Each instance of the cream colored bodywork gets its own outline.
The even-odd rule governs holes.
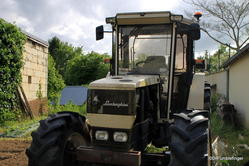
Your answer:
[[[181,15],[176,15],[170,12],[164,12],[166,11],[160,12],[160,11],[158,12],[153,12],[129,13],[118,13],[116,16],[116,24],[121,25],[127,25],[146,24],[165,24],[172,23],[172,21],[177,21],[189,24],[193,23],[193,21],[188,19],[183,18],[183,16]]]
[[[156,13],[152,12],[147,12],[146,14],[140,13],[123,13],[117,14],[116,19],[117,17],[117,24],[122,25],[132,24],[130,25],[138,24],[158,24],[169,23],[170,21],[170,13],[168,12],[160,12]]]
[[[159,83],[159,78],[158,76],[146,75],[126,75],[122,76],[115,76],[107,77],[99,80],[93,81],[95,82],[90,83],[89,88],[92,89],[100,89],[119,90],[134,90],[137,88],[143,87]]]
[[[90,89],[121,90],[135,90],[139,88],[151,85],[158,84],[159,82],[159,76],[147,75],[125,75],[123,76],[110,76],[90,83],[89,87]],[[134,123],[136,116],[134,115],[124,115],[104,114],[88,113],[87,115],[88,121],[91,126],[98,127],[112,128],[127,129],[131,129]]]
[[[191,84],[190,90],[188,102],[187,108],[190,109],[204,109],[204,92],[205,78],[205,74],[203,73],[195,73],[192,82],[192,86]]]
[[[105,114],[101,114],[89,113],[87,114],[88,122],[91,126],[98,127],[110,128],[127,129],[131,129],[134,123],[136,116],[134,115],[121,115]]]

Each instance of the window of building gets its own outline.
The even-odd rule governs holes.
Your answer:
[[[36,44],[33,40],[32,43],[32,48],[36,48]]]
[[[32,82],[32,77],[30,76],[28,76],[28,83],[31,84]]]

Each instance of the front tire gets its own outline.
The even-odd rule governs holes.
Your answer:
[[[174,115],[174,123],[170,127],[171,135],[170,144],[169,146],[171,150],[171,158],[169,166],[207,166],[208,160],[208,124],[207,111],[189,111],[191,112],[186,112]]]
[[[69,112],[60,112],[51,116],[45,120],[41,120],[39,128],[31,134],[32,138],[32,142],[30,147],[26,151],[29,161],[28,166],[62,166],[73,165],[77,164],[77,161],[73,160],[69,152],[74,150],[77,147],[81,145],[88,146],[90,142],[90,138],[88,126],[86,125],[85,118],[77,113]]]

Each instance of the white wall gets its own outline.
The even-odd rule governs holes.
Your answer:
[[[204,90],[205,74],[203,73],[195,73],[193,79],[192,84],[190,88],[190,92],[188,102],[187,108],[190,109],[204,109]]]
[[[229,99],[230,103],[234,105],[237,111],[241,121],[248,129],[249,127],[249,55],[245,55],[247,56],[242,57],[233,64],[230,66],[229,91]]]
[[[234,105],[236,110],[237,110],[238,119],[243,125],[249,129],[249,52],[248,55],[246,55],[237,60],[237,61],[229,66],[229,102]],[[225,96],[227,96],[227,71],[223,71],[217,73],[206,75],[206,81],[210,83],[212,85],[216,84],[216,92]]]
[[[226,71],[222,71],[217,73],[206,75],[206,78],[205,76],[206,81],[212,85],[216,84],[216,93],[217,93],[221,94],[226,97],[227,95],[227,73]]]

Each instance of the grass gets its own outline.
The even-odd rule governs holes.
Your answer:
[[[217,112],[218,111],[213,111],[211,115],[211,129],[212,137],[213,141],[218,135],[220,139],[220,140],[224,142],[227,146],[225,149],[224,155],[221,157],[243,157],[243,160],[239,161],[233,160],[228,160],[218,161],[220,162],[222,166],[241,166],[245,164],[245,163],[249,161],[249,151],[238,147],[237,145],[240,144],[247,144],[249,147],[249,130],[241,127],[240,128],[236,127],[231,124],[225,123],[220,117]],[[239,139],[239,135],[240,135],[244,138],[243,139]]]
[[[31,136],[30,137],[31,132],[37,129],[39,125],[39,121],[47,118],[49,114],[53,114],[62,111],[66,111],[77,112],[81,114],[81,115],[85,115],[86,113],[86,104],[85,104],[78,106],[72,104],[69,104],[65,105],[58,105],[54,106],[50,105],[49,106],[48,114],[43,116],[37,117],[33,119],[26,118],[22,118],[18,121],[8,121],[0,125],[0,138],[25,138],[29,139]]]
[[[33,120],[26,118],[28,119],[24,119],[17,121],[8,121],[1,125],[0,130],[1,133],[3,133],[2,137],[10,137],[14,138],[17,137],[21,137],[25,138],[30,137],[30,133],[34,130],[39,126],[39,121],[46,118],[46,116],[42,116],[31,119]]]

